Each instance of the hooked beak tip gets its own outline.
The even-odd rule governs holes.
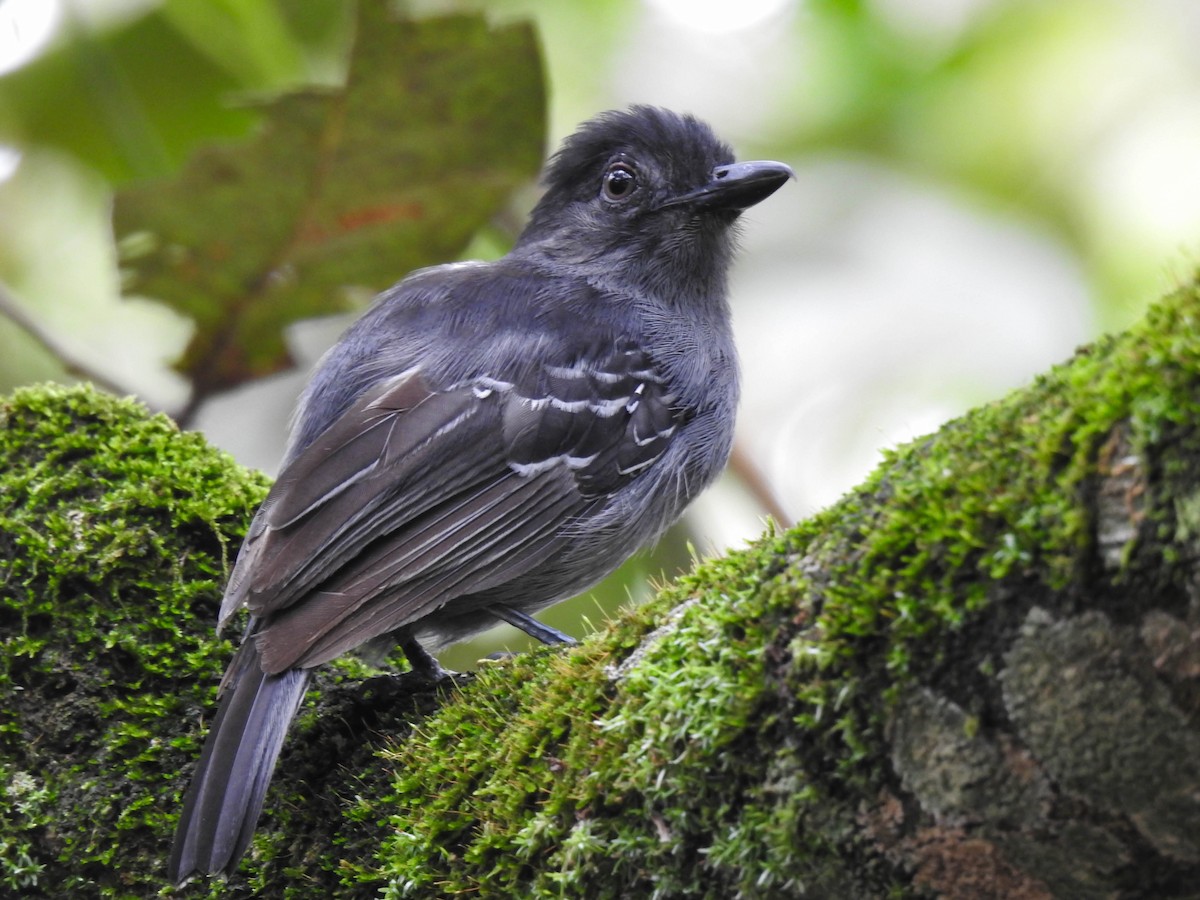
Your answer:
[[[661,206],[691,205],[700,209],[720,209],[739,212],[764,200],[780,188],[787,181],[796,177],[791,167],[781,162],[764,160],[736,163],[719,166],[712,171],[709,182],[698,189],[668,200]]]

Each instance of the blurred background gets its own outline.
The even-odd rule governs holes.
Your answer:
[[[733,278],[735,322],[745,373],[738,448],[790,520],[831,503],[869,472],[885,449],[1020,386],[1103,331],[1121,328],[1195,271],[1200,231],[1200,6],[1190,0],[670,0],[497,1],[415,0],[398,8],[417,21],[470,13],[497,30],[532,22],[535,52],[522,71],[536,74],[541,90],[497,73],[504,87],[528,97],[540,130],[521,135],[535,160],[591,114],[633,103],[659,104],[706,118],[743,158],[775,158],[793,165],[799,180],[745,215],[743,250]],[[112,208],[136,222],[138,186],[174,177],[200,147],[255,135],[264,125],[246,106],[309,84],[337,90],[356,31],[353,4],[327,0],[0,0],[0,392],[37,381],[90,377],[184,419],[245,464],[274,472],[292,404],[309,368],[371,294],[412,267],[408,257],[375,251],[384,281],[344,295],[322,315],[287,323],[284,340],[292,365],[198,397],[195,377],[173,365],[193,351],[206,294],[165,304],[123,265],[137,232],[114,233]],[[688,523],[658,555],[641,558],[605,589],[545,616],[553,624],[579,634],[664,571],[674,571],[692,555],[739,545],[763,530],[764,499],[731,477],[699,501]],[[536,198],[535,164],[519,163],[478,228],[441,246],[444,259],[500,256]],[[501,629],[443,661],[461,668],[494,645],[523,646],[510,632]],[[259,191],[230,217],[230,231],[251,234],[271,195]],[[399,165],[391,173],[398,182],[434,177]]]

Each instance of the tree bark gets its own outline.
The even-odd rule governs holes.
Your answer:
[[[442,692],[414,692],[353,660],[327,667],[287,746],[252,853],[224,896],[768,897],[1177,898],[1200,896],[1200,288],[1191,284],[1165,300],[1128,333],[1100,340],[1025,389],[949,423],[936,434],[892,451],[864,485],[815,518],[699,568],[573,650],[548,649],[488,667]],[[0,478],[0,620],[6,700],[0,724],[0,882],[28,896],[145,896],[159,891],[174,818],[231,644],[210,634],[224,571],[265,484],[165,419],[86,388],[22,390],[0,405],[0,444],[10,465]]]

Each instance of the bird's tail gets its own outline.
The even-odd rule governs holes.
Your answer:
[[[309,669],[290,669],[276,676],[263,673],[253,637],[248,637],[242,644],[223,681],[221,701],[184,802],[167,870],[172,883],[180,884],[196,874],[232,874],[250,842],[283,741],[307,689]]]

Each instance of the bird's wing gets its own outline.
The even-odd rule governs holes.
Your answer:
[[[380,635],[420,620],[456,597],[493,588],[536,568],[567,540],[577,524],[602,509],[615,489],[648,470],[666,449],[686,416],[644,353],[632,347],[617,347],[602,355],[557,366],[530,367],[524,377],[513,382],[484,376],[438,390],[412,369],[361,398],[288,465],[268,497],[238,560],[226,604],[243,603],[264,622],[257,639],[266,672],[318,664]]]

